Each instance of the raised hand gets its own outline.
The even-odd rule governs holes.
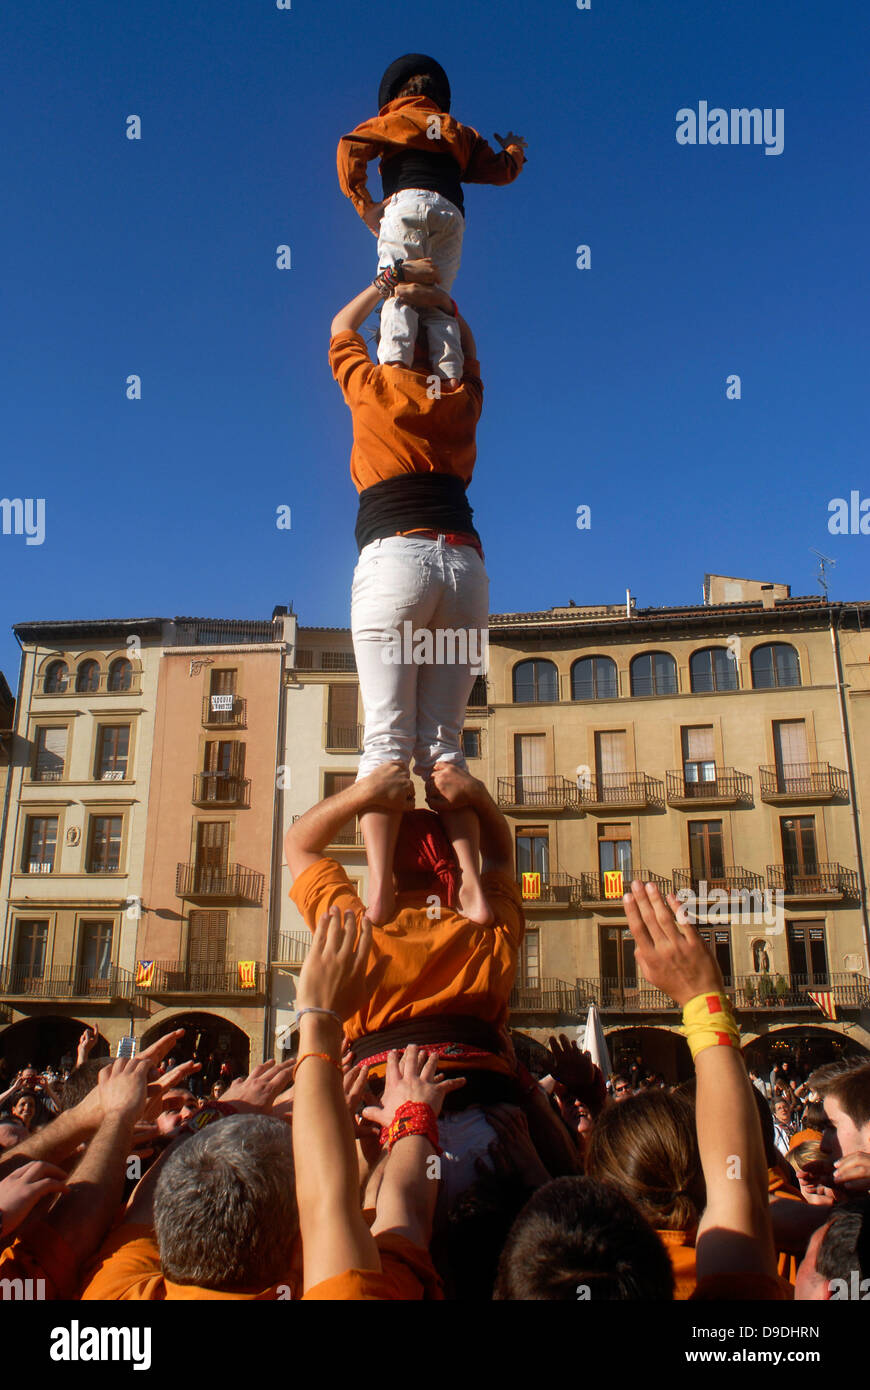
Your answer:
[[[104,1116],[115,1115],[122,1116],[134,1123],[142,1118],[146,1105],[147,1090],[153,1065],[152,1060],[143,1056],[136,1058],[118,1058],[99,1071],[96,1092]]]
[[[56,1193],[66,1190],[69,1176],[61,1169],[45,1162],[31,1161],[16,1168],[0,1182],[0,1214],[2,1218],[2,1237],[0,1247],[8,1244],[7,1238],[29,1215],[33,1208],[41,1198],[51,1193]]]
[[[721,992],[723,988],[722,976],[717,963],[688,919],[685,909],[674,894],[668,894],[666,903],[655,884],[644,885],[635,879],[623,899],[629,928],[635,943],[635,957],[649,983],[671,997],[681,1006],[699,994]]]
[[[498,133],[494,133],[494,137],[501,147],[506,150],[509,145],[518,146],[523,153],[524,161],[526,157],[527,142],[524,138],[517,135],[509,130],[503,138]]]
[[[88,1058],[96,1043],[98,1034],[96,1029],[87,1026],[79,1039],[77,1047],[76,1064],[77,1067],[83,1065]]]
[[[297,1009],[308,1007],[332,1012],[342,1021],[354,1013],[364,998],[366,969],[372,941],[372,926],[364,914],[358,930],[354,913],[346,910],[343,921],[339,907],[335,906],[320,918],[301,972],[297,994]]]
[[[436,811],[447,809],[456,810],[473,804],[474,796],[478,786],[477,780],[464,769],[451,762],[438,762],[426,782],[426,799],[430,807]]]
[[[407,1047],[401,1055],[395,1050],[390,1052],[387,1060],[384,1090],[379,1104],[367,1106],[363,1111],[363,1117],[382,1126],[388,1126],[392,1121],[399,1106],[407,1102],[429,1104],[437,1116],[440,1112],[446,1095],[466,1084],[463,1077],[445,1078],[437,1073],[439,1059],[435,1053],[430,1055],[413,1043]]]
[[[554,1037],[549,1037],[550,1074],[571,1092],[586,1092],[593,1089],[602,1091],[601,1100],[603,1104],[605,1083],[600,1070],[593,1062],[588,1053],[583,1052],[575,1041],[568,1039],[566,1035],[560,1034],[558,1039]]]
[[[426,257],[405,259],[402,268],[405,279],[402,283],[409,282],[428,285],[440,283],[440,272],[430,257]]]
[[[391,762],[380,765],[362,781],[361,787],[365,789],[368,806],[374,809],[404,810],[414,806],[414,790],[408,768],[400,762]]]
[[[242,1113],[272,1114],[273,1104],[287,1088],[292,1078],[293,1062],[276,1063],[273,1059],[256,1065],[247,1077],[234,1080],[221,1098],[221,1103],[229,1103]]]

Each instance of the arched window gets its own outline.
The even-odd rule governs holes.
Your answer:
[[[61,660],[57,660],[50,663],[46,671],[44,679],[44,692],[49,693],[62,693],[67,691],[69,674],[67,664]]]
[[[692,692],[704,693],[717,691],[734,690],[738,688],[737,665],[728,648],[720,647],[712,647],[693,652],[690,659],[690,680]]]
[[[630,665],[631,693],[635,696],[672,694],[677,692],[676,665],[674,658],[670,654],[663,652],[651,652],[634,657]]]
[[[89,659],[82,662],[77,669],[76,682],[76,691],[80,693],[97,691],[99,687],[100,668],[97,660]]]
[[[611,658],[602,656],[592,656],[576,660],[571,669],[571,699],[576,700],[607,699],[618,697],[617,665]]]
[[[513,672],[513,698],[516,703],[550,702],[558,700],[558,673],[555,664],[548,660],[527,660],[518,663]]]
[[[791,645],[784,643],[773,643],[754,648],[751,654],[752,687],[757,689],[790,686],[799,686],[801,682],[798,655],[796,651]]]
[[[111,663],[108,676],[108,691],[115,692],[130,690],[132,683],[132,665],[126,658],[118,658]]]

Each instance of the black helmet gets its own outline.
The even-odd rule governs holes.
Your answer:
[[[380,110],[395,98],[396,94],[411,77],[420,74],[426,74],[432,77],[437,89],[435,100],[443,111],[449,111],[451,95],[449,81],[445,71],[435,59],[426,55],[418,54],[406,54],[393,62],[387,69],[381,80],[378,98],[378,109]]]

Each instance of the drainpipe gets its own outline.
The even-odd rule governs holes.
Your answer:
[[[12,791],[13,776],[15,771],[14,757],[17,746],[18,733],[22,712],[22,691],[26,656],[24,648],[16,631],[15,636],[21,652],[17,697],[11,739],[9,771],[4,799],[2,819],[0,823],[0,884],[5,860],[6,835]],[[0,945],[0,964],[7,964],[7,948],[9,944],[11,908],[7,902]],[[17,798],[10,856],[14,856],[14,848],[17,837],[21,806],[20,792],[23,779],[23,764],[17,784]],[[30,680],[30,687],[25,714],[29,717],[31,711],[36,662],[38,651],[38,643],[33,647]],[[14,870],[14,857],[10,857],[9,870],[11,890],[11,875]]]
[[[284,687],[285,666],[288,650],[285,625],[283,635],[284,639],[278,661],[278,709],[273,797],[273,818],[270,896],[267,929],[266,995],[263,1046],[263,1061],[270,1060],[275,1053],[274,1024],[276,1015],[273,997],[273,954],[280,923],[282,903],[282,878],[283,856],[282,832],[283,824],[283,792],[277,783],[277,769],[281,765],[284,749],[286,695]]]
[[[843,606],[838,604],[836,627],[834,621],[834,605],[829,605],[830,630],[841,727],[848,778],[851,810],[857,857],[857,867],[861,903],[862,929],[865,958],[864,973],[870,973],[870,924],[868,920],[867,889],[862,848],[856,783],[843,681],[841,657],[838,639],[838,629]]]

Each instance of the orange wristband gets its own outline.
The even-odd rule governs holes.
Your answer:
[[[328,1054],[320,1052],[307,1052],[297,1059],[295,1064],[293,1074],[294,1083],[300,1064],[308,1058],[315,1057],[328,1062],[336,1068],[343,1078],[343,1070],[340,1062],[333,1058]]]

